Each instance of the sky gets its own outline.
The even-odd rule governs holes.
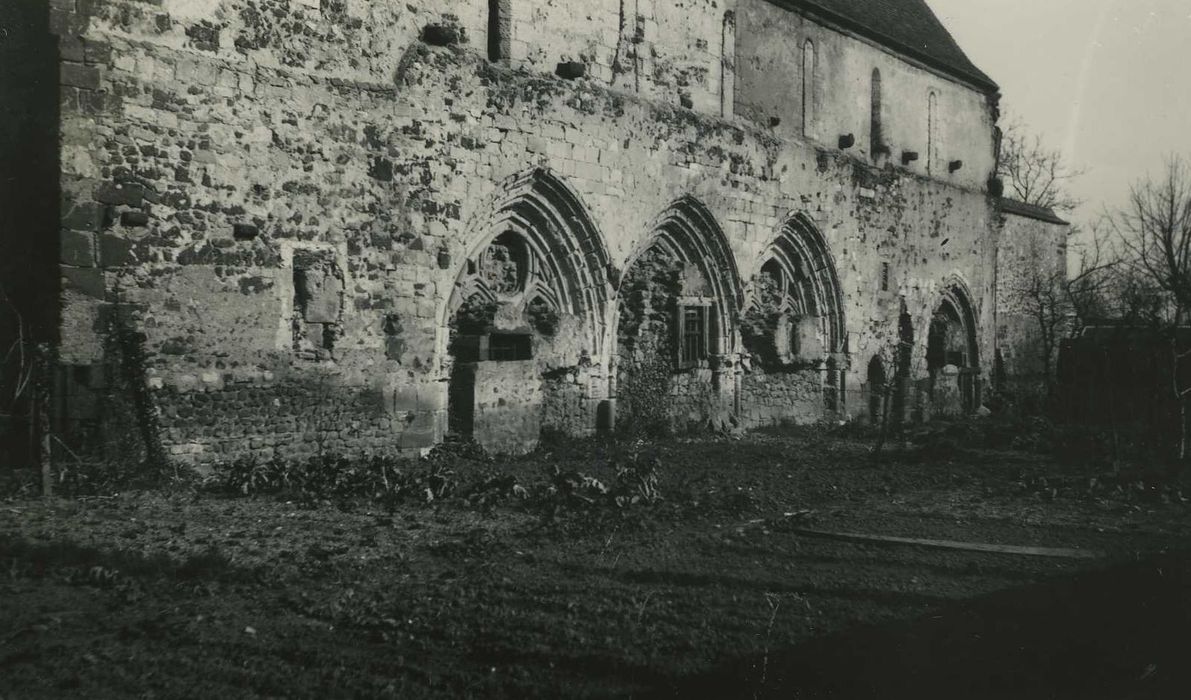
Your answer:
[[[1085,204],[1069,215],[1075,224],[1090,225],[1104,212],[1124,205],[1131,185],[1149,174],[1157,176],[1169,154],[1180,153],[1191,162],[1191,0],[926,0],[972,60],[1001,86],[1003,120],[1016,118],[1052,148],[1061,150],[1070,165],[1087,170],[1070,188]]]

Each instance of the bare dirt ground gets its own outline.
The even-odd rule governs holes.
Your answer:
[[[550,507],[514,495],[495,503],[449,498],[382,509],[369,501],[302,504],[282,497],[245,498],[192,490],[122,493],[111,498],[0,501],[0,697],[964,697],[1186,697],[1191,655],[1191,510],[1177,491],[1140,484],[1092,482],[1093,469],[1010,451],[900,448],[878,465],[862,440],[793,431],[727,439],[674,440],[646,447],[658,459],[660,503],[619,507],[560,500]],[[530,485],[553,465],[608,479],[605,443],[558,444],[525,458],[454,468],[459,480],[480,469]],[[1042,557],[839,541],[798,535],[796,528],[1080,550],[1098,558]]]

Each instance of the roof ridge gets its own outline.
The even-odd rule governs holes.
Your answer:
[[[1040,220],[1045,222],[1063,225],[1070,225],[1070,223],[1059,217],[1053,208],[1043,206],[1005,197],[1000,197],[997,202],[998,210]]]
[[[861,34],[890,49],[990,93],[999,91],[997,84],[971,61],[943,23],[925,0],[767,0],[773,4],[796,11],[803,11]],[[921,45],[914,45],[920,39]]]

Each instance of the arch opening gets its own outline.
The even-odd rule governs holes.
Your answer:
[[[748,300],[741,318],[741,340],[748,359],[748,371],[744,377],[745,401],[751,405],[746,412],[755,417],[753,421],[761,424],[792,420],[817,420],[844,409],[846,393],[844,382],[849,363],[842,291],[834,262],[824,237],[807,217],[800,215],[788,219],[763,255],[750,284]]]
[[[606,310],[609,297],[606,275],[611,263],[602,239],[576,194],[552,173],[540,168],[507,181],[475,229],[470,249],[440,316],[445,338],[442,349],[447,371],[446,432],[462,439],[474,439],[492,452],[521,452],[533,448],[544,429],[580,435],[594,432],[597,399],[604,395],[599,369],[602,359]]]
[[[620,285],[616,313],[616,390],[618,427],[645,432],[667,432],[715,419],[731,409],[733,387],[722,376],[731,366],[736,347],[736,316],[742,292],[734,258],[722,231],[706,207],[689,196],[672,204],[653,226],[648,238],[627,266]]]
[[[743,317],[742,330],[745,347],[763,367],[774,368],[789,365],[802,365],[823,362],[835,355],[846,354],[846,334],[842,291],[832,256],[822,235],[806,217],[799,215],[789,220],[766,252],[758,274],[754,276],[750,298]]]
[[[978,350],[976,317],[966,288],[960,282],[953,282],[946,287],[943,298],[932,314],[928,335],[926,359],[936,413],[947,415],[973,412],[979,405],[979,382],[980,366]]]

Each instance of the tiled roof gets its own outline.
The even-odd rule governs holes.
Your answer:
[[[965,81],[987,92],[994,92],[999,89],[994,81],[973,64],[927,4],[926,0],[768,0],[777,5],[814,15],[864,36],[908,57]]]
[[[1070,223],[1062,219],[1051,209],[1014,200],[1002,198],[998,200],[998,208],[1001,212],[1013,214],[1054,224],[1066,226]]]

